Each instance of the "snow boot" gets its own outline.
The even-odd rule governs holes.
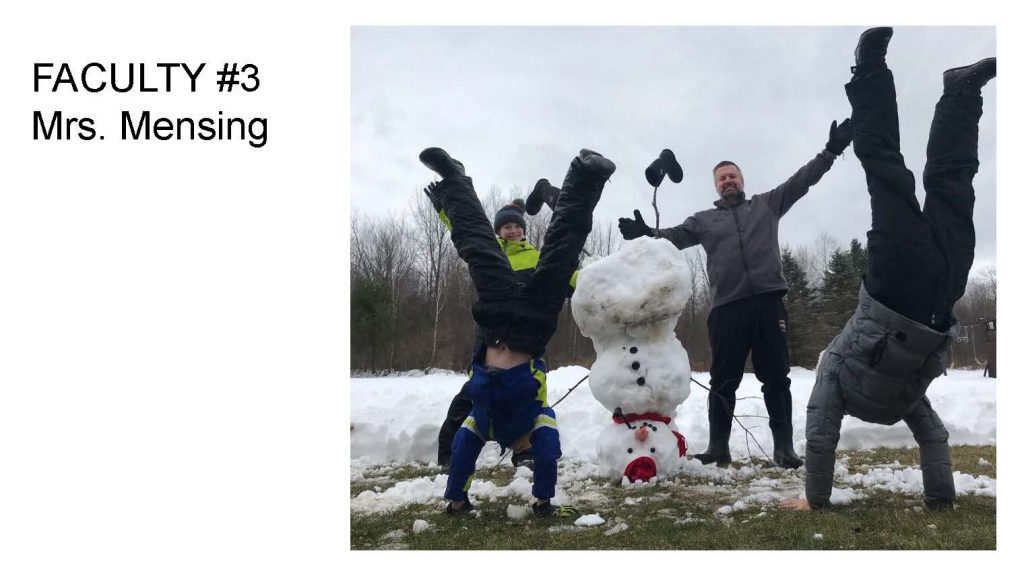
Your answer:
[[[990,80],[996,76],[996,57],[983,59],[971,65],[947,70],[943,73],[944,94],[950,94],[976,96],[980,96],[981,88]]]
[[[659,186],[667,173],[672,182],[677,183],[681,182],[683,178],[683,171],[671,150],[664,148],[658,158],[651,163],[645,171],[645,176],[649,184],[655,188]]]
[[[784,385],[777,384],[769,389],[766,385],[763,389],[765,405],[769,416],[769,427],[772,433],[774,445],[773,460],[779,467],[794,469],[803,465],[803,461],[795,452],[793,446],[792,405],[792,396],[787,379]]]
[[[541,179],[537,181],[533,190],[527,198],[525,208],[527,214],[532,216],[538,214],[543,205],[547,205],[551,210],[554,210],[558,196],[561,191],[559,188],[555,187],[546,179]]]
[[[550,499],[542,502],[533,503],[531,507],[535,517],[540,518],[558,517],[561,518],[575,518],[580,515],[579,511],[575,507],[569,506],[555,506],[550,503]]]
[[[721,387],[713,385],[708,401],[709,440],[708,449],[703,453],[694,456],[705,465],[713,463],[721,467],[727,466],[732,461],[729,449],[729,439],[731,434],[732,418],[735,406],[735,395],[723,392]]]
[[[419,155],[420,161],[430,169],[445,179],[455,176],[465,176],[465,171],[462,163],[452,158],[447,152],[440,148],[435,147],[431,147],[423,150]]]
[[[884,68],[886,64],[885,59],[888,45],[894,30],[890,27],[869,28],[861,34],[855,49],[855,66],[851,68],[851,72],[858,76],[863,76],[880,69]]]
[[[475,508],[469,500],[466,500],[460,508],[453,508],[453,504],[450,500],[445,510],[446,515],[455,517],[460,516],[465,516],[475,509]]]
[[[724,467],[731,463],[731,457],[729,449],[729,438],[731,434],[731,428],[724,428],[713,426],[710,429],[710,437],[708,447],[705,452],[694,455],[701,463],[707,465],[713,463],[720,467]]]
[[[578,157],[583,167],[588,170],[602,180],[606,180],[616,171],[616,165],[610,160],[606,158],[599,153],[588,149],[581,149]]]
[[[776,465],[782,468],[789,469],[796,469],[803,466],[804,462],[796,453],[793,447],[792,428],[790,425],[788,432],[785,430],[772,430],[774,446],[773,458]]]

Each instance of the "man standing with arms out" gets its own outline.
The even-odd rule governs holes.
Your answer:
[[[656,232],[645,224],[638,210],[634,211],[635,219],[620,218],[619,225],[623,237],[628,240],[646,235],[667,238],[680,250],[700,243],[706,251],[708,274],[713,300],[708,326],[712,357],[710,388],[708,407],[710,440],[706,452],[695,455],[704,465],[713,462],[722,467],[730,462],[729,442],[738,386],[742,378],[747,356],[751,352],[755,375],[761,383],[774,443],[773,457],[776,464],[785,468],[798,468],[804,463],[793,450],[792,401],[790,389],[788,348],[786,334],[788,317],[782,298],[789,288],[783,276],[778,239],[779,220],[831,167],[835,158],[845,150],[852,138],[849,119],[840,124],[832,123],[825,149],[782,184],[770,191],[747,198],[744,191],[744,178],[738,166],[730,161],[722,161],[712,169],[714,184],[720,197],[711,209],[698,212],[679,225]]]
[[[829,506],[840,427],[845,413],[868,422],[890,425],[903,419],[919,445],[925,504],[932,509],[951,509],[956,498],[946,429],[925,395],[928,385],[948,367],[951,345],[958,329],[952,306],[964,295],[975,247],[973,179],[979,167],[978,144],[982,103],[981,88],[996,75],[996,58],[987,58],[967,66],[944,71],[943,94],[936,105],[927,146],[923,181],[926,197],[923,210],[916,201],[914,174],[906,168],[900,149],[898,110],[893,75],[884,61],[893,28],[871,28],[862,34],[856,48],[854,74],[845,88],[852,108],[854,150],[865,171],[872,216],[871,228],[867,234],[867,267],[856,310],[839,335],[825,348],[807,408],[806,499],[784,501],[781,507],[805,510]]]

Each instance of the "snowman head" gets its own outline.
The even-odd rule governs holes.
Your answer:
[[[598,453],[603,473],[611,478],[625,477],[631,482],[648,482],[655,477],[665,477],[673,475],[681,469],[686,452],[685,440],[665,418],[661,418],[656,415],[649,415],[651,419],[639,419],[639,415],[626,415],[625,419],[616,415],[615,424],[606,429],[599,440]]]

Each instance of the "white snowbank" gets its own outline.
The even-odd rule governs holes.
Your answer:
[[[436,461],[438,431],[452,399],[464,383],[465,376],[454,372],[410,377],[357,378],[351,380],[351,456],[353,460],[353,473],[369,464],[428,462]],[[929,389],[928,397],[949,432],[951,444],[988,445],[996,442],[996,379],[982,377],[981,371],[950,370],[948,376],[938,378]],[[596,440],[611,418],[608,410],[595,400],[585,382],[556,407],[563,458],[596,465]],[[845,417],[839,448],[914,447],[916,443],[906,425],[881,426]],[[752,454],[762,457],[754,440],[771,455],[772,443],[759,383],[752,374],[745,374],[738,391],[737,414],[754,436],[749,441]],[[707,391],[694,384],[691,395],[679,409],[674,421],[687,440],[692,453],[702,451],[708,442]],[[791,372],[793,401],[794,437],[798,454],[804,451],[805,408],[814,380],[814,372],[795,367]],[[549,402],[554,403],[589,372],[585,368],[574,366],[553,370],[547,377]],[[747,436],[734,424],[730,445],[734,458],[747,455]],[[490,443],[481,454],[480,466],[495,465],[499,458],[496,444]],[[706,385],[708,381],[707,373],[694,373],[694,379]]]
[[[368,490],[350,500],[353,512],[382,513],[410,504],[441,500],[448,477],[430,464],[436,459],[437,434],[449,404],[464,382],[462,374],[445,373],[405,377],[361,378],[352,379],[351,478],[364,480],[371,467],[422,466],[425,477],[401,481],[387,490]],[[585,381],[556,408],[563,453],[554,503],[568,503],[563,492],[570,486],[574,497],[605,482],[600,479],[595,441],[610,420],[609,412],[591,396]],[[996,439],[996,379],[984,378],[981,372],[953,370],[933,383],[927,395],[950,433],[950,444],[994,444]],[[754,465],[723,469],[687,460],[679,474],[706,479],[713,486],[749,482],[749,493],[741,498],[744,505],[761,507],[803,494],[802,477],[788,472],[781,479],[760,477]],[[831,501],[838,506],[863,497],[862,489],[880,489],[917,495],[923,491],[919,470],[897,464],[852,474],[841,461],[836,466],[838,481],[851,487],[835,486]],[[866,423],[848,416],[843,423],[840,448],[915,447],[914,439],[905,425],[884,426]],[[751,374],[746,374],[738,392],[737,414],[751,431],[750,448],[754,458],[763,459],[754,440],[771,455],[772,445],[759,383]],[[694,453],[704,449],[707,441],[706,391],[694,385],[692,396],[681,406],[675,420]],[[525,503],[531,501],[532,476],[528,469],[519,468],[509,486],[500,487],[489,481],[473,480],[469,492],[474,501],[508,498]],[[797,453],[804,452],[805,405],[814,382],[814,372],[794,368],[791,374],[794,403],[794,425]],[[582,367],[568,367],[552,371],[548,377],[549,402],[555,402],[588,372]],[[957,493],[996,496],[996,480],[984,475],[976,477],[956,472],[954,477]],[[735,460],[747,457],[747,440],[742,430],[734,426],[730,447]],[[496,444],[488,443],[478,462],[478,467],[496,466],[500,457]],[[696,373],[695,379],[707,383],[707,374]],[[672,483],[672,479],[659,478],[657,483]],[[506,456],[503,466],[510,465]]]

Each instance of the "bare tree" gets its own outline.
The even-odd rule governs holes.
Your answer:
[[[399,306],[400,298],[407,293],[408,281],[412,275],[414,258],[411,241],[403,218],[392,215],[382,219],[370,221],[354,215],[352,229],[352,263],[354,272],[370,280],[373,285],[386,287],[389,299],[389,311],[390,333],[396,334],[400,313]],[[394,370],[396,339],[390,341],[388,368]]]
[[[794,248],[784,244],[783,249],[789,249],[794,259],[807,276],[808,284],[811,287],[815,287],[820,286],[820,278],[816,279],[812,277],[815,272],[813,272],[815,256],[809,247],[802,245]]]
[[[441,220],[426,195],[419,194],[414,197],[411,208],[413,222],[417,241],[413,243],[419,287],[424,293],[431,307],[431,345],[430,354],[426,364],[427,369],[436,366],[438,341],[438,329],[442,312],[445,306],[447,291],[447,281],[450,277],[449,270],[454,264],[455,250],[449,239],[449,230]]]
[[[695,368],[702,367],[707,370],[710,365],[710,347],[706,329],[706,322],[711,309],[712,297],[709,280],[707,274],[706,253],[700,245],[681,251],[689,273],[691,293],[676,331],[690,355],[691,363]]]
[[[617,224],[611,221],[605,222],[595,222],[592,230],[586,241],[584,248],[589,255],[593,257],[601,257],[609,255],[618,250],[623,241],[621,235],[618,231]]]
[[[499,209],[508,203],[500,187],[496,185],[492,185],[486,194],[480,197],[481,203],[488,218],[493,219]]]
[[[810,259],[805,268],[807,275],[809,285],[816,288],[821,287],[832,256],[841,246],[838,240],[831,236],[826,232],[821,232],[816,239]]]

